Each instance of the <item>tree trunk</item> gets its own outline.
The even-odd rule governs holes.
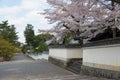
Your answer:
[[[114,28],[112,28],[113,38],[116,38],[116,34],[117,32],[116,32],[116,28],[115,28],[115,19],[114,20],[113,22],[114,23],[113,26],[114,26]],[[115,10],[115,3],[114,0],[111,0],[112,11],[114,11]],[[115,17],[114,17],[115,18]]]
[[[113,38],[116,38],[116,33],[117,35],[116,29],[117,28],[112,28]]]

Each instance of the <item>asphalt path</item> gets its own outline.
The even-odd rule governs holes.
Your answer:
[[[57,66],[56,66],[45,60],[34,60],[25,55],[21,53],[17,54],[16,55],[11,61],[7,62],[1,62],[0,65],[0,80],[105,80],[107,79],[103,79],[92,77],[87,76],[77,75],[71,72]]]

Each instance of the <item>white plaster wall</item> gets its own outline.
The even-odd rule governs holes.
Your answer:
[[[49,51],[49,56],[53,57],[54,58],[62,60],[67,61],[67,53],[66,55],[67,51],[66,49],[53,48],[50,48]]]
[[[83,52],[82,48],[70,48],[72,49],[67,49],[67,57],[68,59],[75,58],[82,58],[83,56]]]
[[[83,66],[84,64],[85,63],[87,62],[88,63],[93,63],[106,65],[119,66],[120,66],[120,46],[116,46],[112,47],[103,47],[91,48],[87,48],[83,49]]]
[[[49,51],[49,56],[53,57],[54,58],[66,61],[72,58],[82,58],[83,54],[83,53],[82,49],[78,48],[50,48]]]

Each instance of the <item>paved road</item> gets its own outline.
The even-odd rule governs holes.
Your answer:
[[[30,61],[34,61],[32,59],[25,55],[21,53],[19,53],[14,56],[16,57],[13,57],[12,61],[23,61],[25,60]]]
[[[73,73],[61,68],[50,63],[44,60],[39,61],[35,61],[31,59],[25,55],[21,54],[17,54],[13,59],[12,61],[8,62],[4,62],[0,63],[0,80],[105,80],[103,79],[98,79],[94,77],[83,76],[77,75]]]

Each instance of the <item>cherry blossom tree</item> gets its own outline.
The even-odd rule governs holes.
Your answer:
[[[98,34],[103,32],[106,28],[110,27],[113,31],[113,37],[117,36],[116,35],[116,33],[115,28],[118,27],[118,29],[120,24],[117,20],[117,19],[120,15],[120,5],[115,2],[117,0],[112,0],[108,1],[104,0],[70,0],[66,1],[60,0],[47,0],[48,2],[52,7],[51,9],[46,9],[44,13],[42,14],[46,15],[47,20],[48,18],[49,23],[56,23],[56,26],[49,30],[38,30],[41,32],[54,32],[58,34],[60,36],[62,36],[68,33],[74,33],[76,37],[77,36],[80,36],[81,38],[89,40],[90,39],[94,37]]]
[[[105,21],[104,20],[104,24],[107,24],[108,27],[109,25],[112,30],[113,32],[113,38],[117,37],[116,36],[116,28],[119,28],[120,26],[120,21],[119,23],[118,19],[120,16],[120,2],[119,4],[120,1],[118,0],[104,0],[99,3],[103,4],[106,9],[108,9],[109,13],[108,12],[107,17]]]

